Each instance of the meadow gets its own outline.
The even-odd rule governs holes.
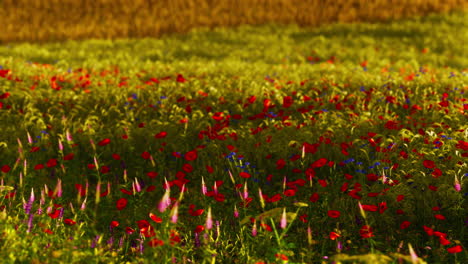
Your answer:
[[[156,39],[85,40],[38,44],[20,43],[0,46],[0,231],[0,258],[7,263],[339,263],[463,263],[467,258],[468,97],[466,41],[468,22],[466,13],[448,13],[385,23],[334,24],[313,29],[273,24],[197,30]]]

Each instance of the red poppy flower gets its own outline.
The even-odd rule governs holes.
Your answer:
[[[55,219],[59,217],[60,213],[60,209],[55,209],[54,211],[48,214],[52,219]]]
[[[151,247],[163,246],[164,245],[164,241],[160,240],[156,238],[153,239],[148,242],[148,245]]]
[[[318,201],[320,196],[319,195],[318,193],[314,193],[314,195],[313,193],[309,199],[310,201],[315,203],[316,202]]]
[[[163,138],[167,136],[167,132],[165,131],[163,131],[159,133],[154,136],[156,138]]]
[[[141,154],[141,157],[144,159],[150,159],[151,156],[149,152],[145,151]]]
[[[131,234],[132,234],[136,231],[134,229],[130,227],[126,227],[125,232],[126,230],[126,233],[130,235]]]
[[[376,212],[378,209],[379,208],[375,205],[371,205],[363,204],[362,207],[364,211]]]
[[[193,167],[189,164],[188,163],[184,164],[182,168],[185,172],[189,173],[193,171]]]
[[[100,172],[103,174],[108,173],[110,170],[111,169],[107,166],[102,166]]]
[[[448,245],[451,243],[448,239],[447,240],[445,236],[439,236],[439,241],[441,245]]]
[[[335,232],[330,232],[329,237],[331,240],[335,240],[336,238],[340,237],[340,234],[339,234]]]
[[[457,245],[449,248],[447,248],[447,252],[453,254],[462,252],[463,250],[461,245]]]
[[[434,170],[431,174],[434,178],[438,178],[438,177],[442,176],[442,170],[441,170],[438,168],[434,168]]]
[[[364,238],[369,238],[374,236],[373,233],[373,231],[371,227],[367,225],[366,225],[362,226],[362,227],[359,232],[361,237]]]
[[[433,161],[429,160],[424,160],[423,163],[424,167],[428,168],[429,169],[435,168],[435,163]]]
[[[261,224],[260,222],[260,226],[265,230],[269,232],[272,232],[273,231],[272,227],[267,224],[262,222]]]
[[[187,81],[183,76],[182,74],[178,74],[177,77],[176,81],[180,83],[183,83]]]
[[[95,164],[89,164],[87,165],[88,169],[95,169],[96,168]]]
[[[36,146],[31,148],[30,153],[36,152],[40,150],[40,148]]]
[[[108,145],[111,141],[111,140],[107,138],[102,140],[98,143],[99,146],[103,146]]]
[[[128,135],[124,134],[123,136],[122,134],[122,139],[126,139],[124,140],[128,139]]]
[[[214,172],[214,170],[211,166],[207,165],[206,164],[206,168],[208,172],[209,174],[210,172],[210,174]]]
[[[64,219],[64,223],[67,225],[74,225],[77,223],[73,220],[68,218],[66,219]]]
[[[205,209],[201,209],[193,210],[195,209],[195,205],[193,204],[192,203],[189,207],[189,214],[192,216],[199,216],[203,214],[204,210]]]
[[[325,158],[321,158],[319,159],[313,163],[310,167],[313,168],[318,168],[322,167],[327,164],[328,160]]]
[[[161,218],[156,215],[152,213],[149,213],[150,218],[155,222],[158,223],[162,223],[163,219],[162,221],[162,218]]]
[[[387,208],[387,204],[386,202],[383,202],[379,203],[379,213],[381,214],[385,212],[385,211],[388,207]]]
[[[468,151],[468,142],[462,141],[464,140],[460,140],[459,139],[458,144],[455,145],[455,147],[461,149],[465,151]],[[468,106],[467,104],[466,106]]]
[[[426,226],[423,226],[425,232],[430,236],[434,235],[434,231],[433,229]]]
[[[57,160],[52,158],[53,159],[49,159],[46,163],[46,165],[48,168],[55,167],[57,164]]]
[[[375,174],[371,173],[366,175],[368,181],[376,181],[378,180],[378,176]]]
[[[146,192],[150,192],[156,189],[156,186],[152,185],[151,185],[147,187]]]
[[[403,221],[400,225],[400,229],[405,229],[409,227],[411,223],[408,221]]]
[[[328,212],[328,216],[332,218],[338,218],[340,215],[340,211],[334,210],[329,210]]]
[[[204,231],[205,227],[203,225],[199,225],[195,228],[194,232],[196,233],[200,233]]]
[[[194,150],[187,152],[185,155],[185,159],[188,161],[192,161],[197,159],[198,155],[197,156],[197,151],[195,150]]]
[[[293,100],[291,96],[285,96],[283,99],[283,107],[286,108],[290,108],[288,107],[292,106],[293,102]]]
[[[9,199],[15,197],[16,193],[16,191],[12,191],[10,192],[6,194],[5,194],[4,198],[5,196],[5,199]]]
[[[117,221],[111,221],[110,226],[113,228],[117,227],[118,225],[119,227],[119,222]]]
[[[44,167],[44,165],[42,164],[39,164],[35,165],[34,169],[37,170],[43,169]]]
[[[155,178],[158,174],[157,172],[151,171],[152,172],[148,172],[147,175],[147,176],[151,178]]]
[[[133,195],[133,192],[127,190],[123,188],[121,188],[120,191],[125,194],[132,195]]]
[[[10,170],[11,169],[9,165],[4,165],[3,167],[2,165],[1,171],[4,173],[8,173]]]
[[[117,210],[122,210],[126,207],[128,202],[127,203],[127,199],[123,198],[121,198],[117,201],[116,206]]]
[[[398,201],[396,202],[399,202],[403,200],[405,196],[403,195],[398,195],[396,200]]]
[[[326,180],[322,179],[319,179],[318,182],[322,187],[327,187],[328,184]]]
[[[225,201],[225,197],[222,193],[218,193],[214,195],[215,200],[219,202],[223,202]]]
[[[294,189],[288,189],[284,191],[284,195],[287,196],[294,196],[296,194],[296,190]]]
[[[74,157],[74,155],[75,154],[71,153],[66,155],[63,157],[63,160],[72,160]]]
[[[119,154],[113,153],[115,154],[112,154],[113,159],[116,160],[120,160],[121,158]]]
[[[249,173],[245,172],[240,172],[239,175],[240,177],[245,178],[250,178],[251,176]]]
[[[283,159],[279,159],[276,163],[276,169],[278,170],[283,168],[286,164],[285,160]]]
[[[445,216],[444,216],[440,214],[437,214],[433,216],[435,217],[435,218],[439,220],[445,220],[446,219]]]
[[[299,217],[299,218],[301,222],[306,223],[308,222],[308,218],[307,220],[308,215],[306,214],[304,214]]]
[[[50,234],[54,234],[55,233],[51,230],[46,228],[47,229],[43,229],[43,232]]]

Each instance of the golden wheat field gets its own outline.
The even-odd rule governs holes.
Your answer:
[[[316,26],[336,22],[355,22],[366,21],[375,22],[433,13],[467,9],[468,1],[462,0],[225,0],[221,1],[213,0],[49,0],[0,0],[0,23],[3,29],[0,38],[1,43],[31,41],[35,42],[56,41],[71,39],[100,38],[108,39],[123,38],[158,37],[164,34],[178,32],[186,32],[194,28],[204,27],[233,26],[244,24],[283,23],[294,23],[303,26]]]

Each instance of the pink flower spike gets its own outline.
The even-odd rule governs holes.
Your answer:
[[[235,180],[230,170],[229,172],[228,170],[230,178],[233,183],[234,184],[235,184]]]
[[[83,201],[81,206],[80,209],[82,211],[84,211],[86,208],[87,197],[85,197],[84,201]]]
[[[205,195],[206,195],[207,191],[207,188],[205,182],[204,183],[204,179],[202,176],[202,194]]]
[[[58,142],[59,150],[62,151],[63,151],[63,145],[61,140],[59,138]]]
[[[248,193],[247,182],[245,182],[244,187],[243,195],[243,199],[247,199],[249,195]]]
[[[408,244],[410,254],[411,258],[411,262],[414,264],[414,263],[418,263],[420,261],[418,261],[419,259],[414,250],[412,246],[410,245],[412,244]]]
[[[136,192],[140,192],[141,190],[141,186],[138,181],[136,177],[135,179],[135,186]]]
[[[57,197],[61,197],[62,195],[63,190],[62,189],[62,184],[61,179],[58,179],[58,181],[54,192],[56,192],[57,196]]]
[[[206,229],[208,230],[212,229],[213,226],[213,222],[211,212],[211,207],[209,207],[206,221]]]
[[[33,203],[35,199],[34,191],[32,187],[31,192],[31,193],[29,201],[31,203]]]
[[[30,144],[34,143],[33,142],[33,141],[29,133],[30,132],[27,132],[28,142]]]
[[[235,205],[234,212],[234,217],[237,218],[239,217],[239,213],[237,208]]]
[[[67,129],[66,133],[66,137],[67,141],[70,141],[68,142],[73,141],[73,139],[71,135]]]
[[[256,222],[254,222],[252,229],[252,236],[254,236],[254,238],[257,234],[258,233],[257,228]]]
[[[178,203],[175,203],[174,208],[173,206],[173,211],[171,217],[171,222],[175,224],[176,222],[177,224],[178,216]]]
[[[455,176],[454,187],[457,192],[460,192],[461,190],[461,185],[457,177],[458,176]]]
[[[158,208],[161,213],[165,211],[170,204],[171,203],[170,196],[170,190],[171,189],[167,188],[165,193],[158,205]]]
[[[96,156],[94,156],[94,163],[96,167],[97,170],[99,170],[99,166]]]
[[[259,196],[262,209],[263,208],[265,207],[265,202],[263,196],[263,194],[260,188],[259,189]]]
[[[283,229],[285,229],[287,225],[286,210],[284,207],[282,216],[281,218],[280,227]]]

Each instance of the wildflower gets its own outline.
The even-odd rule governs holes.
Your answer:
[[[117,201],[116,206],[117,210],[122,210],[126,207],[128,202],[127,199],[123,198],[121,198]]]
[[[319,195],[318,193],[313,193],[309,199],[310,201],[314,203],[318,201],[320,196]]]
[[[283,212],[280,223],[280,227],[283,229],[285,229],[287,225],[286,209],[284,207]]]
[[[71,219],[67,218],[68,219],[64,219],[64,223],[67,225],[71,225],[69,226],[74,225],[77,224],[75,223],[77,222]]]
[[[433,161],[429,160],[424,160],[423,163],[424,167],[429,168],[427,169],[431,169],[435,168],[435,163]]]
[[[409,227],[411,223],[408,221],[403,221],[400,225],[400,229],[405,229]]]
[[[178,218],[178,203],[175,203],[175,204],[172,210],[171,218],[171,222],[175,224],[176,222],[177,224]]]
[[[206,221],[206,229],[210,230],[211,228],[212,230],[213,222],[211,212],[211,207],[209,207],[207,216]]]
[[[457,177],[458,176],[455,176],[454,185],[455,190],[458,192],[462,191],[461,190],[461,185]]]
[[[364,238],[369,238],[374,236],[373,233],[373,231],[371,227],[367,225],[363,225],[365,226],[362,226],[359,232],[361,237]]]
[[[449,248],[447,248],[447,252],[453,254],[462,252],[463,250],[461,245],[457,245]]]
[[[98,143],[99,146],[103,146],[108,145],[111,141],[110,139],[106,138],[102,140]]]
[[[332,218],[338,218],[340,215],[340,211],[334,210],[329,210],[328,212],[328,216]]]
[[[167,136],[167,132],[163,131],[161,132],[160,132],[153,137],[160,139],[158,138],[165,138]]]
[[[256,220],[253,224],[252,231],[252,236],[256,237],[254,236],[256,236],[258,232],[257,229]]]
[[[341,236],[339,233],[332,231],[331,233],[330,231],[329,238],[332,240],[337,240],[335,239]]]

